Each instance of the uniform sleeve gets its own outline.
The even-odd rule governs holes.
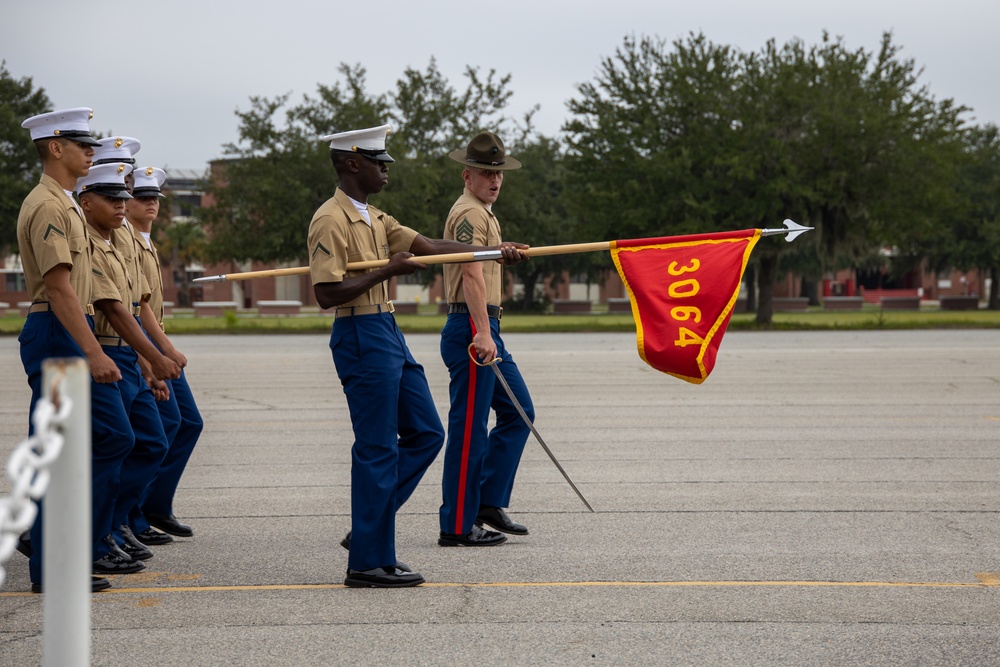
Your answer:
[[[444,238],[454,240],[471,245],[484,246],[490,245],[488,241],[489,233],[489,218],[482,209],[470,208],[470,209],[451,218],[446,226]]]
[[[391,215],[385,214],[386,232],[390,253],[403,252],[408,252],[418,232],[402,225]]]
[[[148,280],[140,264],[139,270],[140,292],[140,301],[149,301],[152,291]]]
[[[108,300],[121,301],[121,295],[112,277],[112,272],[107,259],[107,253],[95,249],[92,253],[92,302],[96,303],[103,300]]]
[[[346,230],[331,215],[324,215],[316,218],[311,223],[308,235],[309,264],[312,283],[317,284],[343,281],[348,261],[348,248]]]
[[[77,232],[74,236],[66,210],[54,201],[44,201],[30,215],[28,226],[32,250],[42,276],[56,266],[64,264],[72,267],[75,254],[87,250],[88,243],[85,235]]]

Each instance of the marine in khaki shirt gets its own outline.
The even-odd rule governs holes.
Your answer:
[[[92,268],[93,278],[93,300],[95,304],[108,299],[120,303],[124,309],[135,316],[131,306],[133,295],[142,288],[134,288],[134,281],[128,270],[128,262],[111,239],[105,239],[89,224],[88,229],[93,256]],[[97,309],[95,316],[95,333],[102,344],[116,343],[120,337],[104,309]],[[145,282],[144,275],[140,281]]]
[[[441,532],[438,543],[443,546],[493,546],[507,541],[504,534],[528,535],[528,529],[506,515],[519,462],[534,414],[529,392],[517,366],[501,337],[500,308],[502,293],[501,266],[487,262],[444,267],[449,314],[441,336],[440,352],[449,372],[450,409],[442,479],[442,504],[438,514]],[[492,208],[500,193],[505,172],[520,168],[520,162],[507,154],[502,141],[494,132],[480,131],[465,148],[449,152],[448,158],[462,165],[463,194],[454,203],[445,225],[444,237],[467,243],[500,242],[501,230]],[[503,361],[488,370],[469,358],[472,349],[484,362]],[[495,428],[489,429],[490,410],[496,413]],[[502,375],[505,384],[497,383],[495,373]]]
[[[338,307],[329,345],[350,410],[355,439],[352,449],[351,489],[351,530],[341,543],[349,552],[345,585],[355,587],[399,587],[420,585],[424,578],[396,559],[395,515],[438,454],[445,435],[422,368],[412,357],[391,315],[382,305],[388,303],[387,279],[423,268],[416,256],[467,251],[471,248],[455,241],[426,238],[368,203],[369,197],[381,191],[388,182],[388,163],[394,162],[384,147],[388,125],[333,134],[321,139],[329,142],[331,159],[339,181],[336,193],[315,212],[307,235],[310,270],[317,303],[324,308]],[[387,264],[367,271],[347,271],[348,262],[385,259]],[[523,258],[519,250],[511,244],[501,250],[506,261],[516,262]]]
[[[310,271],[313,284],[336,282],[363,275],[370,271],[346,271],[347,263],[385,259],[396,253],[409,252],[417,232],[400,224],[396,219],[367,203],[356,203],[339,187],[333,196],[316,211],[309,229],[308,246],[310,250]],[[382,281],[354,298],[337,305],[341,308],[385,304],[389,301],[387,282]],[[366,210],[369,220],[362,215],[359,206]]]
[[[92,298],[96,312],[94,320],[95,332],[101,345],[129,344],[144,361],[140,366],[148,362],[150,375],[158,380],[173,379],[180,375],[180,366],[159,351],[140,328],[132,302],[150,291],[143,274],[137,272],[134,255],[130,266],[114,244],[115,232],[121,227],[125,214],[125,200],[130,197],[125,189],[121,174],[131,169],[130,165],[109,163],[93,167],[87,177],[81,180],[80,203],[86,219],[93,255],[92,271],[94,284]]]
[[[499,221],[490,208],[466,187],[453,206],[445,223],[443,238],[456,240],[463,243],[486,246],[499,245],[502,241]],[[502,265],[494,262],[485,262],[481,264],[485,285],[486,305],[500,306],[502,302]],[[443,268],[445,283],[445,290],[448,303],[466,303],[463,276],[463,264],[445,264]]]
[[[18,244],[27,285],[33,303],[47,303],[50,299],[42,276],[55,267],[66,264],[70,267],[69,282],[81,307],[85,310],[91,305],[90,255],[89,245],[82,213],[70,194],[63,189],[56,180],[47,174],[43,174],[39,183],[23,202],[17,225]]]
[[[82,213],[73,200],[71,192],[79,179],[89,174],[97,141],[91,136],[89,122],[92,112],[90,108],[74,108],[40,114],[22,121],[22,127],[28,130],[40,160],[43,174],[40,181],[24,200],[17,222],[18,249],[33,304],[19,336],[20,355],[32,394],[30,405],[31,411],[42,396],[43,363],[51,357],[86,357],[93,380],[92,394],[105,390],[115,391],[113,383],[122,378],[118,367],[97,342],[87,316],[91,301],[91,255]],[[42,592],[43,522],[45,510],[41,508],[30,530],[30,539],[21,538],[20,543],[30,549],[29,570],[32,592]],[[95,563],[108,552],[103,540],[107,532],[101,522],[101,495],[96,493],[92,496],[91,557]],[[98,437],[94,443],[90,474],[92,489],[100,489],[106,475],[114,472],[102,463],[109,454]],[[90,590],[97,591],[111,587],[108,579],[94,578]],[[91,412],[91,424],[99,424],[105,415],[98,409]]]
[[[86,175],[90,168],[94,140],[80,128],[89,120],[89,108],[52,112],[27,119],[21,126],[29,128],[42,163],[43,173],[39,182],[22,204],[17,223],[18,248],[32,304],[32,312],[39,310],[51,311],[87,358],[93,378],[100,383],[120,380],[120,373],[113,361],[104,354],[92,333],[85,316],[91,313],[91,260],[82,212],[72,198],[71,192],[78,179]],[[84,111],[87,117],[77,119]]]
[[[148,291],[144,291],[139,300],[139,315],[142,326],[157,348],[183,368],[188,364],[185,355],[175,348],[164,332],[163,287],[158,253],[151,239],[152,225],[159,213],[160,186],[166,181],[166,173],[161,169],[152,166],[140,168],[134,172],[133,198],[125,202],[128,219],[119,232],[128,231],[129,239],[119,238],[119,248],[130,246],[136,260],[137,271],[144,276]],[[202,422],[192,399],[191,405],[186,406],[191,422]],[[150,377],[146,375],[147,381],[153,384]],[[184,392],[188,392],[185,381]]]
[[[156,406],[170,442],[168,451],[143,496],[139,513],[131,517],[131,528],[138,541],[147,544],[162,544],[172,540],[171,535],[190,538],[195,533],[191,527],[179,521],[173,513],[173,500],[187,463],[205,426],[184,372],[179,377],[165,384],[166,395],[158,394],[156,383],[147,376],[146,381],[153,387],[158,399]],[[187,359],[172,343],[163,331],[163,292],[158,253],[151,237],[152,227],[159,214],[161,189],[167,178],[164,170],[147,165],[133,170],[132,198],[126,202],[126,213],[135,241],[141,269],[150,288],[148,299],[141,304],[141,321],[143,328],[153,342],[165,355],[178,363],[183,370],[187,365]],[[159,528],[169,535],[157,532],[152,526]]]

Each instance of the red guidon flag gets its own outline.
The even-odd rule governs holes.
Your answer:
[[[637,332],[637,344],[640,357],[657,370],[695,384],[701,384],[712,371],[720,344],[732,314],[748,258],[760,235],[759,228],[740,231],[669,237],[612,241],[611,246],[612,257],[629,294]]]

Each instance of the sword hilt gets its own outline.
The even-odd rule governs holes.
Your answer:
[[[469,355],[472,361],[477,365],[481,367],[485,367],[493,365],[501,362],[502,361],[499,356],[495,356],[492,361],[485,363],[480,362],[474,348],[474,343],[470,343],[468,350]]]

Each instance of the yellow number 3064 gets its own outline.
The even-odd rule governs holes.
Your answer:
[[[668,286],[668,294],[674,298],[688,298],[696,295],[700,289],[700,283],[692,277],[686,280],[675,282]],[[694,306],[678,306],[671,309],[671,317],[678,321],[685,321],[692,320],[698,324],[701,320],[701,310]],[[702,337],[685,327],[680,327],[678,331],[679,338],[673,342],[676,347],[685,347],[692,344],[700,345],[705,341]],[[675,276],[696,272],[700,267],[700,260],[692,258],[687,266],[679,266],[676,261],[669,264],[667,269],[668,275]]]

